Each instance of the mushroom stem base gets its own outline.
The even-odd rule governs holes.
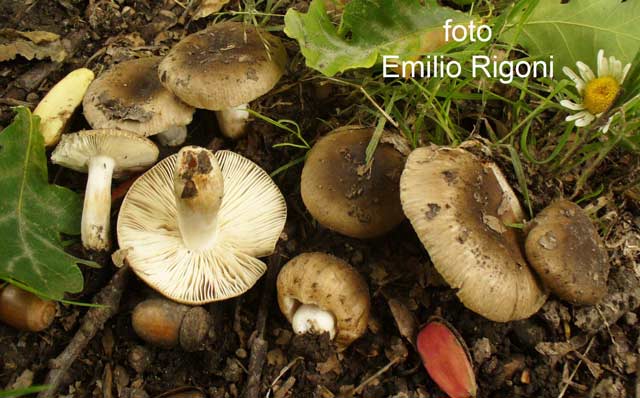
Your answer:
[[[216,111],[216,115],[219,127],[223,135],[232,139],[238,139],[244,136],[248,118],[249,120],[248,104],[243,104],[236,107],[219,111]]]
[[[88,176],[85,194],[81,225],[81,231],[82,241],[85,248],[98,251],[108,250],[110,246],[110,219],[111,197],[111,184],[113,171],[115,163],[111,157],[103,156],[95,156],[89,161]]]
[[[187,130],[186,126],[173,126],[168,129],[156,135],[161,145],[168,146],[178,146],[183,144],[186,140],[187,134]]]
[[[336,333],[335,318],[331,312],[322,309],[316,305],[308,304],[302,304],[296,311],[292,318],[291,324],[295,333],[300,334],[310,333],[319,334],[327,332],[330,334],[330,340],[334,338]]]

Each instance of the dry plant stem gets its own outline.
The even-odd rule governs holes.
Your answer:
[[[66,373],[73,363],[100,329],[101,330],[105,322],[117,312],[121,297],[127,284],[129,272],[129,266],[124,266],[115,273],[108,285],[103,288],[96,296],[94,300],[95,303],[101,305],[101,307],[90,308],[85,315],[79,328],[75,335],[62,353],[57,357],[50,361],[50,369],[43,384],[48,385],[50,388],[38,394],[38,398],[50,398],[56,396],[56,392],[60,387]]]
[[[564,385],[560,393],[557,398],[563,398],[566,392],[577,372],[583,361],[581,358],[578,363],[575,367],[568,380],[563,381]],[[584,352],[582,355],[584,358],[588,354],[594,342],[595,338],[595,336],[590,339],[589,343]]]
[[[269,258],[268,268],[257,317],[256,326],[253,339],[251,343],[251,351],[249,363],[247,382],[243,397],[246,398],[260,398],[262,373],[268,348],[268,344],[264,337],[269,308],[273,300],[277,276],[279,272],[281,264],[281,259],[278,248]]]

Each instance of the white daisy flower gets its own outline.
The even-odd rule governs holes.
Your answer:
[[[559,102],[562,106],[577,112],[564,119],[568,121],[575,121],[576,126],[583,127],[588,125],[608,110],[612,106],[620,91],[623,82],[631,67],[630,63],[623,67],[621,62],[612,56],[608,58],[604,57],[604,50],[600,49],[597,56],[597,77],[589,66],[580,61],[576,63],[580,76],[568,67],[564,67],[563,71],[574,83],[583,102],[577,103],[566,99]],[[611,117],[600,129],[607,133],[611,123]]]

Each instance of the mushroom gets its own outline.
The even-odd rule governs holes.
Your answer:
[[[158,135],[160,142],[165,145],[175,146],[180,145],[185,141],[187,133],[186,126],[191,122],[194,111],[192,107],[183,102],[161,84],[158,78],[157,69],[162,57],[147,57],[125,61],[113,66],[109,70],[98,77],[89,87],[83,101],[84,116],[93,128],[112,128],[131,131],[143,136]]]
[[[396,227],[404,218],[399,195],[399,181],[406,158],[390,144],[381,142],[376,149],[370,168],[365,163],[365,152],[375,129],[358,126],[347,126],[335,130],[318,140],[308,154],[301,176],[301,193],[304,204],[314,218],[322,225],[341,234],[356,238],[371,238],[381,236]]]
[[[281,269],[277,279],[277,291],[279,308],[292,325],[293,331],[299,334],[310,333],[320,334],[327,332],[335,342],[339,350],[344,350],[355,340],[364,334],[366,330],[370,311],[370,300],[367,284],[358,272],[346,262],[329,254],[317,252],[302,253],[291,260]]]
[[[546,294],[524,258],[522,248],[522,237],[519,229],[509,226],[523,221],[524,216],[518,200],[503,174],[495,164],[481,161],[465,149],[430,146],[416,149],[409,156],[400,181],[400,195],[404,211],[429,254],[434,265],[445,281],[457,291],[457,295],[467,308],[493,321],[503,322],[526,318],[539,310],[546,300]]]
[[[560,298],[578,304],[596,304],[607,293],[607,281],[609,266],[607,253],[595,227],[580,206],[567,200],[561,199],[554,202],[538,214],[531,222],[525,244],[525,250],[527,258],[546,286]]]
[[[161,82],[185,102],[195,107],[216,111],[220,129],[225,136],[235,139],[243,136],[248,116],[247,103],[256,99],[271,90],[283,74],[287,58],[286,52],[280,39],[260,29],[237,22],[223,22],[211,26],[206,29],[187,36],[174,46],[160,64],[158,70]]]
[[[155,144],[151,141],[132,132],[110,129],[98,129],[81,131],[76,133],[63,135],[60,142],[51,155],[52,162],[80,172],[88,173],[81,224],[81,233],[83,245],[88,249],[99,251],[110,249],[110,233],[111,183],[113,177],[117,178],[126,173],[144,170],[156,162],[159,152]]]
[[[256,258],[269,255],[273,252],[286,220],[286,204],[278,188],[266,172],[248,159],[229,151],[219,151],[214,154],[205,148],[191,146],[182,148],[177,154],[167,157],[136,180],[123,200],[119,214],[117,232],[120,250],[113,255],[121,261],[126,260],[136,274],[149,285],[170,299],[185,304],[200,304],[229,298],[242,294],[252,286],[266,270],[265,264]]]

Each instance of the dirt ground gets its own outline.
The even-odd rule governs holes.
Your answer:
[[[489,321],[464,308],[434,270],[428,256],[407,220],[384,238],[368,241],[347,238],[319,226],[306,211],[299,192],[300,164],[274,177],[287,201],[289,216],[278,250],[281,264],[303,251],[327,251],[352,263],[367,279],[372,297],[372,317],[367,334],[342,353],[335,353],[326,337],[294,336],[272,295],[266,326],[268,348],[260,397],[296,397],[437,398],[445,396],[427,375],[414,348],[401,335],[389,306],[389,299],[411,312],[419,325],[435,314],[444,317],[459,331],[471,351],[481,397],[638,397],[639,349],[638,306],[640,302],[640,212],[639,203],[619,192],[596,202],[611,261],[610,295],[599,308],[579,308],[551,298],[539,313],[527,320],[502,324]],[[166,350],[143,344],[131,327],[131,309],[153,292],[132,276],[119,310],[85,349],[66,376],[60,397],[239,397],[246,384],[252,335],[264,287],[265,277],[244,296],[207,306],[215,321],[214,333],[206,350],[189,354],[180,349]],[[0,126],[8,126],[13,116],[10,106],[27,105],[33,108],[52,85],[70,71],[85,65],[98,74],[112,64],[135,56],[162,55],[183,35],[202,29],[212,18],[189,22],[178,0],[1,0],[0,5],[0,29],[44,30],[60,34],[70,55],[62,62],[16,60],[0,63]],[[340,113],[358,101],[344,86],[319,87],[299,55],[296,43],[277,32],[285,41],[291,62],[287,74],[273,91],[251,107],[275,119],[295,119],[310,142],[332,129],[359,117],[357,112]],[[0,324],[0,389],[8,389],[27,379],[40,384],[48,370],[49,360],[58,355],[72,338],[86,309],[62,304],[53,326],[43,333],[22,333]],[[248,136],[236,142],[221,138],[212,113],[198,110],[189,131],[189,143],[216,149],[230,149],[248,157],[270,172],[301,155],[297,149],[272,147],[291,138],[272,125],[258,120],[252,122]],[[527,169],[536,212],[564,191],[562,182]],[[115,269],[107,258],[94,258],[104,266],[100,269],[83,268],[86,289],[72,300],[89,301],[108,282]],[[51,165],[50,175],[53,182],[82,192],[87,176]],[[618,153],[596,171],[595,183],[616,177],[616,167],[637,161]],[[495,153],[495,159],[507,173],[512,169],[507,159]],[[70,249],[80,257],[91,258],[78,244]],[[89,127],[78,115],[71,130]],[[176,150],[161,148],[163,158]],[[287,5],[305,9],[305,2]],[[119,202],[111,209],[115,220]],[[227,8],[237,8],[233,1]]]

